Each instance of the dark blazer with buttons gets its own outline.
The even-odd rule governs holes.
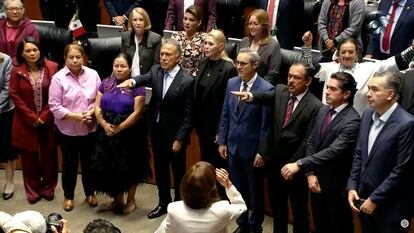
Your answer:
[[[306,144],[306,157],[302,159],[304,169],[306,173],[313,172],[317,177],[322,190],[328,196],[336,193],[332,197],[336,196],[336,201],[340,194],[343,199],[346,195],[346,186],[350,171],[353,157],[353,153],[355,148],[360,124],[360,117],[351,104],[342,109],[329,124],[325,131],[325,135],[321,137],[320,132],[325,118],[330,110],[330,106],[326,105],[321,107],[316,118],[315,124]]]
[[[183,24],[184,10],[185,12],[184,5],[184,0],[169,0],[169,3],[166,16],[165,29],[168,30],[172,30],[179,31],[183,30]],[[202,31],[208,32],[212,30],[214,26],[216,17],[216,0],[195,0],[193,4],[200,6],[203,10],[203,18],[201,27]],[[175,25],[175,29],[173,28]]]
[[[277,84],[274,91],[266,92],[253,92],[253,103],[272,105],[270,131],[268,135],[261,143],[259,149],[259,153],[266,161],[272,161],[277,164],[283,165],[290,162],[294,162],[299,159],[305,156],[305,140],[313,127],[318,111],[322,104],[310,91],[305,94],[296,107],[293,112],[285,127],[282,127],[285,116],[287,105],[290,98],[290,93],[286,85]]]
[[[153,128],[156,123],[157,117],[159,113],[159,126],[163,131],[163,136],[171,145],[176,140],[181,140],[185,145],[189,143],[189,138],[192,127],[193,107],[193,90],[194,78],[181,68],[174,78],[165,95],[164,98],[162,97],[163,91],[164,70],[158,64],[152,66],[149,72],[143,75],[139,75],[133,78],[136,82],[136,86],[152,85],[152,97],[149,104],[149,108],[150,126]]]
[[[139,58],[140,70],[141,74],[147,73],[153,65],[160,63],[160,53],[161,39],[162,39],[160,35],[152,31],[146,30],[144,34],[141,42],[139,46]],[[129,55],[133,60],[136,49],[135,38],[134,40],[135,32],[133,31],[129,31],[122,34],[122,44],[121,51]]]
[[[414,0],[407,0],[395,27],[391,35],[390,46],[390,54],[385,54],[381,52],[380,47],[380,35],[372,34],[370,36],[370,40],[367,46],[367,54],[371,54],[377,59],[384,59],[396,55],[400,53],[410,46],[414,37]],[[386,15],[392,4],[393,0],[381,0],[378,7],[378,10],[383,11]]]
[[[384,125],[376,138],[369,155],[368,152],[368,141],[374,110],[370,108],[365,111],[362,117],[356,150],[355,150],[351,173],[348,182],[347,190],[356,190],[360,198],[366,199],[369,197],[377,206],[374,215],[379,219],[390,221],[400,221],[404,218],[409,220],[414,214],[413,198],[414,194],[413,182],[414,172],[413,145],[414,147],[414,117],[403,109],[401,106],[397,106]]]
[[[130,12],[136,7],[140,6],[142,0],[105,0],[104,3],[110,17],[112,17],[124,15],[124,16],[129,17]]]
[[[194,109],[194,125],[198,135],[202,135],[209,138],[214,138],[218,131],[218,126],[220,119],[224,99],[228,80],[233,77],[237,76],[237,71],[233,63],[231,62],[220,59],[210,74],[208,84],[203,92],[200,102],[196,102]],[[200,76],[209,71],[207,66],[208,58],[204,58],[199,62],[197,74],[195,78],[194,91],[194,98],[196,101],[200,91],[199,86],[200,80]]]

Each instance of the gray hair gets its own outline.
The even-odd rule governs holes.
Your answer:
[[[26,225],[31,231],[33,233],[45,233],[46,231],[46,223],[44,218],[39,212],[28,210],[30,211],[25,211],[18,213],[13,216],[13,219],[15,219]]]
[[[169,44],[174,45],[176,48],[176,50],[179,56],[181,57],[182,53],[182,49],[180,44],[177,40],[170,38],[164,38],[162,39],[161,48],[164,45]]]
[[[260,59],[260,55],[257,53],[258,52],[249,48],[242,48],[239,50],[239,54],[242,53],[248,54],[250,57],[250,59],[249,59],[251,63],[259,63]]]
[[[398,100],[399,96],[400,89],[401,85],[401,81],[399,77],[398,77],[393,73],[388,71],[384,71],[382,72],[375,72],[372,77],[373,78],[384,78],[385,80],[384,86],[385,88],[390,90],[394,90],[395,95],[395,99]]]
[[[17,3],[18,4],[23,8],[24,8],[24,6],[21,0],[5,0],[4,2],[4,6],[5,10],[7,8],[9,4],[13,3]]]

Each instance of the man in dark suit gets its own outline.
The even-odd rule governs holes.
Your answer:
[[[312,79],[310,75],[311,69],[308,64],[299,62],[291,65],[288,75],[288,86],[281,84],[276,85],[275,90],[268,92],[263,92],[243,93],[239,94],[243,100],[259,104],[265,104],[273,106],[271,114],[271,127],[267,137],[261,142],[257,153],[264,158],[266,163],[271,204],[274,224],[273,229],[273,233],[287,233],[288,217],[288,197],[289,195],[293,213],[294,220],[293,233],[309,233],[309,221],[307,205],[308,195],[308,190],[307,181],[303,172],[296,175],[292,180],[286,181],[282,176],[280,172],[281,168],[287,163],[294,162],[305,156],[305,140],[312,128],[321,103],[308,89]]]
[[[248,48],[241,48],[236,60],[236,66],[239,76],[232,78],[228,81],[219,127],[219,133],[218,137],[219,151],[221,157],[229,160],[229,170],[232,181],[235,186],[241,193],[243,198],[247,203],[251,212],[249,219],[249,210],[242,214],[237,220],[239,227],[235,232],[246,233],[253,232],[258,233],[262,233],[262,225],[264,218],[264,204],[263,200],[264,178],[264,161],[262,157],[257,155],[257,151],[259,143],[266,135],[269,129],[269,118],[270,108],[266,106],[247,104],[241,101],[237,96],[232,94],[232,91],[271,91],[274,87],[255,72],[260,60],[258,53]]]
[[[356,150],[354,156],[351,173],[348,182],[348,198],[349,204],[354,211],[360,212],[360,216],[362,233],[407,233],[409,229],[409,224],[414,211],[413,201],[414,191],[412,183],[414,162],[413,158],[414,134],[414,117],[403,109],[397,102],[400,85],[400,80],[391,73],[384,72],[382,73],[375,73],[368,83],[368,100],[370,108],[365,111],[362,117]]]
[[[389,21],[385,29],[385,31],[379,34],[371,34],[367,47],[366,58],[385,59],[398,54],[405,50],[411,44],[414,37],[414,0],[381,0],[378,7],[378,10],[382,11]]]
[[[110,17],[111,17],[112,21],[115,25],[124,26],[126,27],[129,15],[131,11],[135,8],[140,6],[142,0],[105,0],[104,3]]]
[[[305,171],[308,181],[309,188],[311,191],[312,209],[315,226],[315,232],[322,233],[349,233],[354,231],[352,210],[348,207],[346,186],[350,171],[352,162],[352,155],[356,144],[360,123],[360,118],[353,106],[353,100],[356,90],[356,83],[352,75],[344,72],[339,72],[331,75],[327,85],[326,98],[327,105],[322,106],[317,116],[314,127],[307,141],[306,150],[306,157],[284,166],[281,171],[283,177],[287,180],[292,179],[293,175],[301,170]]]
[[[165,29],[168,30],[172,30],[179,31],[183,30],[183,21],[184,13],[187,7],[185,7],[184,0],[169,0],[169,3],[166,16]],[[216,0],[194,0],[194,5],[200,6],[203,10],[203,18],[201,27],[203,31],[208,32],[212,30],[214,26],[216,17]]]
[[[272,36],[276,36],[281,48],[288,49],[293,49],[294,46],[302,46],[302,36],[305,31],[304,26],[304,0],[257,0],[257,3],[260,9],[264,9],[268,12],[270,23],[270,28],[272,32]],[[273,9],[269,9],[273,7]]]
[[[181,180],[185,173],[186,165],[186,147],[189,143],[189,137],[191,132],[192,124],[193,100],[192,96],[194,79],[183,69],[178,65],[181,55],[181,48],[179,43],[172,39],[167,39],[162,42],[160,53],[160,64],[153,65],[150,71],[146,74],[137,76],[130,80],[125,81],[127,86],[134,86],[133,81],[137,86],[152,85],[152,96],[149,105],[149,114],[152,146],[154,154],[154,158],[155,174],[159,197],[159,205],[147,215],[149,219],[156,218],[167,212],[167,206],[172,200],[170,193],[170,174],[169,167],[171,163],[174,179],[174,201],[181,200],[180,189]]]

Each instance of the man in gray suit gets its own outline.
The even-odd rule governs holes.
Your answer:
[[[312,209],[316,232],[321,233],[348,233],[354,231],[352,212],[348,205],[347,198],[346,185],[352,162],[352,155],[355,147],[360,124],[360,118],[353,106],[353,100],[356,90],[356,83],[352,75],[344,72],[339,72],[331,75],[327,85],[326,98],[328,104],[321,107],[317,116],[314,127],[306,143],[306,157],[286,165],[282,168],[281,173],[286,180],[292,179],[294,174],[302,170],[304,170],[308,180],[308,186],[311,191]]]

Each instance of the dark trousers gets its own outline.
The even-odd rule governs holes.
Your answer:
[[[45,140],[40,140],[39,151],[29,151],[21,150],[20,152],[22,169],[23,175],[24,185],[28,201],[34,201],[42,197],[50,198],[54,196],[55,188],[57,184],[58,175],[57,170],[57,157],[56,148],[47,145],[48,142]]]
[[[287,233],[288,217],[288,196],[292,207],[293,217],[293,233],[309,233],[309,215],[307,206],[308,200],[308,186],[306,178],[302,172],[296,173],[292,181],[287,181],[281,176],[280,171],[282,166],[279,163],[271,162],[267,165],[268,177],[268,182],[273,219],[273,233]]]
[[[151,137],[153,150],[154,154],[154,162],[156,181],[157,186],[158,190],[159,200],[159,205],[163,205],[165,206],[172,201],[170,190],[170,163],[171,165],[174,181],[174,201],[181,200],[180,187],[181,180],[185,173],[186,163],[186,147],[184,144],[179,153],[173,153],[172,151],[173,141],[167,139],[163,133],[165,131],[158,125],[156,125],[153,132]]]
[[[369,215],[362,213],[360,213],[361,228],[361,232],[364,233],[408,233],[409,229],[409,226],[405,228],[402,227],[401,221],[387,221],[382,218],[377,217],[374,213],[374,215]],[[407,218],[408,223],[410,223],[411,218]]]
[[[333,192],[331,193],[322,193],[318,194],[314,193],[311,193],[312,209],[315,226],[315,233],[352,233],[354,230],[353,220],[353,216],[352,211],[349,205],[345,194]]]
[[[218,150],[218,146],[214,141],[214,137],[216,136],[209,136],[211,137],[204,135],[200,134],[198,135],[199,139],[200,149],[201,159],[202,161],[206,161],[212,164],[214,167],[228,169],[229,165],[228,166],[228,161],[224,159],[219,155]],[[220,195],[222,199],[226,199],[227,197],[225,192],[225,188],[217,182],[216,186]]]
[[[95,133],[91,133],[85,136],[71,136],[65,135],[59,132],[59,140],[61,147],[63,160],[62,171],[62,185],[64,192],[65,198],[70,199],[74,199],[74,190],[76,185],[77,177],[78,165],[80,160],[82,176],[82,182],[85,195],[89,196],[94,194],[94,191],[92,179],[90,172],[91,168],[91,156],[92,150],[95,145],[96,141],[96,137]]]
[[[237,152],[235,155],[229,155],[229,168],[231,180],[233,184],[241,194],[247,205],[251,213],[250,218],[249,217],[249,211],[244,212],[238,219],[237,223],[244,228],[250,228],[251,230],[260,231],[262,230],[262,225],[264,218],[264,192],[263,194],[264,186],[264,168],[253,168],[254,156],[251,158],[245,158],[241,157]]]

